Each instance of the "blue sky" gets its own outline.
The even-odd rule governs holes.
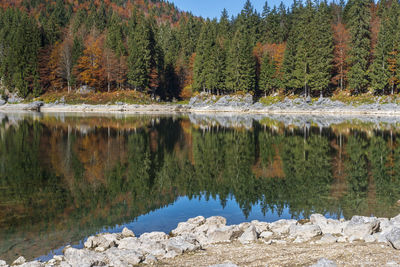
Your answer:
[[[219,18],[222,11],[225,7],[228,10],[229,16],[236,15],[240,12],[244,5],[247,0],[168,0],[175,4],[180,10],[185,11],[191,11],[194,15],[212,18]],[[266,0],[251,0],[253,6],[261,13]],[[281,0],[269,0],[268,3],[270,7],[280,4]],[[284,0],[285,6],[291,5],[292,1]]]

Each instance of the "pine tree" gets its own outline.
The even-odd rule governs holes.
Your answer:
[[[348,73],[348,84],[350,89],[356,93],[360,93],[365,90],[368,84],[367,74],[370,49],[370,36],[369,21],[370,17],[369,2],[368,0],[352,0],[348,16],[349,22],[348,22],[351,38],[351,46],[349,63],[350,65],[350,69]]]
[[[260,76],[259,83],[259,89],[263,92],[264,92],[265,96],[269,93],[273,92],[273,90],[277,88],[278,84],[278,83],[277,79],[275,75],[276,71],[276,66],[275,62],[271,59],[270,55],[266,54],[263,59],[261,66]]]

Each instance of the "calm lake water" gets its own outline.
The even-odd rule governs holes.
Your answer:
[[[150,231],[171,231],[180,222],[199,215],[205,216],[222,215],[232,224],[254,220],[273,221],[283,218],[304,218],[316,212],[335,218],[349,218],[354,215],[396,216],[400,211],[396,203],[400,198],[400,127],[395,118],[388,119],[389,123],[368,119],[361,120],[329,118],[281,117],[236,117],[120,115],[108,116],[83,115],[0,114],[0,258],[10,261],[22,254],[28,258],[47,259],[67,245],[81,246],[86,237],[101,232],[119,232],[126,226],[138,234]]]

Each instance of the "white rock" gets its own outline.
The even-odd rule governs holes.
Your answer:
[[[179,237],[175,237],[168,240],[166,244],[166,249],[167,253],[170,251],[174,251],[178,254],[181,254],[188,251],[193,251],[199,249],[200,247],[195,241],[189,242],[191,240],[188,240],[181,236],[177,236]]]
[[[380,223],[378,219],[373,217],[353,216],[349,223],[346,226],[343,231],[344,235],[348,236],[349,237],[353,237],[353,239],[361,239],[366,236],[375,233],[379,228]]]
[[[278,235],[287,234],[289,233],[289,227],[292,225],[296,225],[297,223],[297,221],[293,220],[287,220],[283,219],[272,223],[269,225],[271,231],[276,234]]]
[[[171,231],[172,234],[175,235],[179,235],[185,233],[191,233],[195,230],[194,229],[202,225],[206,222],[206,220],[203,216],[199,216],[197,217],[189,219],[187,222],[182,222],[178,224],[177,228]]]
[[[226,225],[226,219],[224,217],[218,216],[213,216],[208,218],[207,217],[205,224],[209,224],[209,225],[213,224],[216,225]]]
[[[135,236],[134,232],[125,227],[124,227],[122,231],[122,236],[125,237],[135,237]]]
[[[0,267],[7,266],[8,266],[6,262],[2,260],[0,260]]]
[[[228,263],[217,264],[208,266],[209,267],[237,267],[239,266],[235,264],[230,262],[226,262]]]
[[[144,258],[144,256],[140,253],[136,251],[132,250],[122,250],[115,248],[111,248],[105,252],[105,254],[109,262],[109,265],[115,267],[123,267],[127,266],[136,265],[140,263]]]
[[[59,265],[59,267],[72,267],[70,264],[64,261],[61,261]]]
[[[250,227],[246,229],[243,233],[238,239],[242,244],[245,244],[250,243],[256,241],[258,236],[257,233],[256,229],[252,224]]]
[[[169,237],[166,233],[162,232],[152,232],[150,233],[145,233],[140,236],[139,240],[142,242],[155,241],[163,241],[169,239]]]
[[[158,262],[157,258],[153,255],[149,254],[149,256],[148,254],[143,262],[145,264],[153,265],[157,263]]]
[[[165,259],[169,259],[174,258],[179,255],[181,255],[176,252],[177,251],[172,250],[170,251],[169,251],[161,258]]]
[[[54,255],[53,258],[54,260],[62,262],[60,261],[62,261],[66,258],[65,257],[61,255]]]
[[[301,237],[298,237],[292,242],[298,244],[299,243],[303,243],[308,241],[311,239],[305,239]]]
[[[321,239],[315,242],[318,244],[329,244],[336,243],[338,239],[338,238],[334,236],[331,234],[324,234],[321,238]]]
[[[400,249],[400,228],[396,227],[394,227],[386,236],[386,238],[395,249]]]
[[[273,233],[269,231],[265,231],[260,234],[260,238],[266,239],[270,239],[273,235]]]
[[[339,236],[341,237],[338,237],[337,242],[339,243],[343,243],[347,242],[348,238],[347,240],[347,237],[343,236]]]
[[[364,237],[363,240],[367,243],[372,243],[376,241],[376,240],[374,235],[368,235]]]
[[[319,214],[314,214],[310,216],[310,221],[311,223],[319,226],[320,227],[323,234],[341,234],[346,224],[339,222],[341,221],[325,218],[323,215]]]
[[[312,267],[337,267],[337,265],[334,261],[326,259],[327,258],[321,258],[316,264],[309,266]]]
[[[106,265],[107,261],[106,257],[102,254],[87,250],[71,248],[72,247],[68,247],[64,249],[64,255],[67,262],[73,267],[88,267]]]
[[[41,267],[46,266],[42,263],[37,261],[31,261],[33,262],[28,262],[17,266],[21,267]]]
[[[314,237],[322,234],[321,228],[317,225],[291,225],[289,229],[289,232],[290,236],[297,237],[301,237],[306,239],[308,238],[312,238]]]
[[[265,222],[259,222],[258,220],[254,220],[250,223],[256,227],[256,230],[258,234],[262,234],[261,233],[269,230],[269,223]]]
[[[223,226],[217,228],[208,233],[207,238],[208,236],[208,242],[206,243],[213,244],[218,243],[231,242],[231,241],[233,238],[235,233],[239,231],[239,229],[236,225],[236,227],[227,226],[223,225]]]
[[[141,241],[138,238],[134,237],[129,237],[127,238],[121,239],[119,242],[118,249],[136,250],[138,250],[139,249],[141,245]]]
[[[26,261],[26,259],[22,256],[21,256],[15,260],[12,264],[13,265],[20,265],[25,263]]]

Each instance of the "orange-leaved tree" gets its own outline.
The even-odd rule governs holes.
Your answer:
[[[75,70],[79,79],[83,84],[99,89],[102,83],[104,70],[102,64],[101,38],[97,38],[96,40],[89,40],[89,41],[84,51],[82,56],[78,60],[77,65]]]
[[[345,27],[343,23],[338,22],[332,26],[334,34],[334,66],[336,75],[333,76],[332,81],[335,84],[339,86],[343,91],[345,82],[347,78],[348,67],[347,60],[349,52],[349,44],[350,36],[349,32]]]

